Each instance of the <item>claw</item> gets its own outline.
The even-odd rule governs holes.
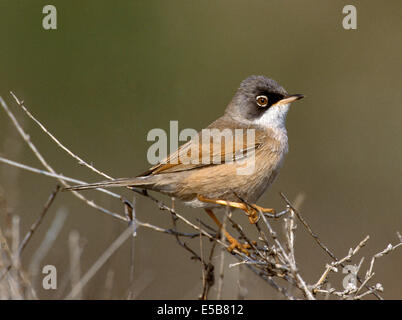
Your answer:
[[[246,244],[241,244],[240,242],[233,238],[227,238],[230,243],[231,243],[229,247],[228,246],[228,250],[231,254],[233,250],[236,249],[245,254],[248,256],[250,255],[247,249],[251,248],[251,246],[249,244],[245,243]]]
[[[258,222],[260,218],[260,215],[258,211],[252,208],[251,208],[247,211],[245,211],[248,216],[249,222],[252,224],[254,224]]]
[[[253,205],[253,207],[250,207],[250,206],[246,209],[244,210],[248,216],[248,218],[251,224],[254,224],[258,222],[260,218],[260,214],[259,212],[265,213],[269,213],[274,214],[276,213],[275,209],[269,208],[264,208],[257,205]]]

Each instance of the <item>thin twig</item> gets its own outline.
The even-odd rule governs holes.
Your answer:
[[[19,123],[2,98],[0,96],[0,104],[3,108],[13,123],[19,133],[23,139],[38,159],[47,170],[48,171],[55,175],[57,174],[55,171],[48,163],[32,142],[29,135],[25,133],[25,132]],[[122,219],[121,215],[118,215],[106,210],[95,203],[87,199],[79,193],[75,191],[72,191],[73,194],[88,205],[102,212],[115,217]],[[57,177],[57,179],[63,186],[68,187],[69,185],[63,180]]]
[[[350,249],[349,253],[345,257],[340,260],[335,261],[333,262],[329,265],[327,265],[326,269],[319,279],[313,287],[313,292],[316,292],[318,288],[322,285],[327,278],[329,273],[332,271],[337,271],[336,267],[342,265],[345,261],[349,261],[350,260],[352,256],[356,255],[361,248],[365,246],[370,237],[366,236],[355,248],[356,249]]]
[[[63,180],[67,182],[71,182],[75,184],[85,184],[86,182],[84,181],[65,176],[61,174],[56,174],[43,170],[26,165],[20,163],[9,159],[4,158],[0,156],[0,162],[28,171],[46,176],[54,178]],[[107,189],[97,188],[96,190],[107,194],[115,198],[120,199],[121,199],[121,195],[119,195],[108,190]]]
[[[324,245],[316,234],[315,234],[310,226],[300,213],[291,203],[287,198],[281,191],[280,195],[289,207],[293,210],[297,217],[302,223],[306,228],[310,234],[315,240],[318,244],[333,260],[337,261],[337,259],[333,253],[329,250],[327,246]]]
[[[224,280],[224,273],[225,265],[224,267],[225,252],[223,248],[221,249],[220,258],[219,274],[218,283],[217,296],[216,300],[221,300],[222,296]],[[230,212],[229,207],[227,207],[227,211],[223,218],[221,231],[222,230],[226,230],[227,218],[229,216]],[[224,235],[223,231],[220,235],[222,243],[224,240]]]
[[[311,292],[308,288],[305,282],[300,275],[296,266],[293,262],[289,257],[277,237],[276,232],[274,232],[271,226],[264,215],[262,215],[263,220],[266,226],[276,245],[279,249],[281,253],[281,254],[285,260],[289,265],[294,276],[296,280],[297,285],[302,291],[306,297],[310,300],[315,300],[315,299]]]
[[[59,147],[66,152],[72,157],[77,160],[80,165],[84,165],[85,166],[96,173],[110,180],[114,179],[113,178],[89,164],[85,161],[72,152],[66,147],[53,135],[30,113],[24,104],[24,101],[19,100],[13,92],[9,92],[15,100],[16,102],[23,110],[28,116],[30,118],[53,140],[56,144]]]
[[[44,207],[41,213],[28,232],[21,243],[18,252],[19,256],[21,256],[22,252],[26,246],[36,230],[38,228],[47,212],[54,201],[57,195],[60,190],[60,187],[61,186],[57,185],[55,190],[52,192],[44,206]]]

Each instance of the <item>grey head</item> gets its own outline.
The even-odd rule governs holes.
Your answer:
[[[289,95],[285,89],[274,80],[263,76],[252,75],[241,82],[240,86],[234,96],[231,102],[225,110],[225,116],[230,117],[244,124],[253,124],[265,127],[272,127],[272,128],[284,126],[286,115],[288,111],[290,103],[303,97],[304,96],[299,94],[293,95]]]

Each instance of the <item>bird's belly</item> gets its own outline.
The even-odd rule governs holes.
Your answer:
[[[196,195],[201,195],[206,198],[211,199],[217,199],[240,202],[240,198],[248,202],[255,203],[264,192],[273,182],[277,176],[282,163],[283,157],[283,153],[278,153],[273,155],[271,154],[268,160],[256,155],[254,168],[247,174],[239,174],[239,165],[234,163],[218,165],[215,167],[209,167],[204,169],[198,170],[188,177],[186,186],[183,188],[184,192],[182,199],[188,206],[208,208],[216,207],[216,205],[207,204],[198,200]]]

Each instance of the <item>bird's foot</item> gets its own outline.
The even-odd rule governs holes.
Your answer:
[[[218,204],[231,207],[240,209],[244,211],[246,213],[251,224],[253,224],[257,223],[260,217],[259,212],[275,214],[275,210],[271,208],[264,208],[255,204],[249,205],[243,202],[236,202],[218,199],[210,199],[206,198],[201,195],[196,196],[200,201],[210,203]]]
[[[223,233],[230,244],[231,245],[227,248],[230,253],[235,249],[236,249],[245,254],[248,256],[250,255],[247,249],[251,247],[249,244],[242,244],[236,239],[227,232],[221,223],[215,215],[212,210],[208,209],[205,209],[206,213],[211,217],[218,226]]]
[[[270,213],[274,215],[276,213],[275,209],[269,208],[264,208],[255,204],[254,204],[251,206],[246,205],[244,209],[242,209],[248,216],[248,218],[251,224],[253,224],[257,223],[260,217],[260,212],[263,213]]]
[[[231,254],[233,250],[236,249],[245,254],[248,256],[250,255],[250,254],[247,249],[250,249],[251,247],[249,244],[245,243],[243,244],[229,234],[228,233],[225,235],[230,244],[230,245],[227,249]]]

